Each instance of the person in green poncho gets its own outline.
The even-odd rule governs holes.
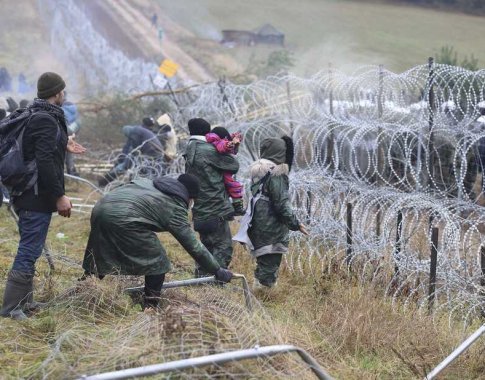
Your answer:
[[[254,197],[259,190],[261,195],[254,206],[252,219],[247,234],[253,246],[251,253],[256,259],[257,265],[255,272],[255,288],[272,287],[276,284],[279,269],[283,255],[288,252],[289,238],[289,230],[298,231],[308,235],[304,225],[300,223],[292,209],[289,197],[289,172],[293,159],[293,142],[287,135],[282,138],[270,138],[263,140],[260,149],[261,158],[252,164],[250,168],[251,184],[251,192]]]
[[[178,178],[163,177],[153,180],[143,178],[135,180],[108,193],[94,207],[91,217],[91,229],[83,263],[85,276],[96,275],[101,278],[108,274],[145,275],[144,307],[156,307],[159,301],[165,274],[170,271],[171,266],[165,250],[155,232],[170,232],[182,246],[207,273],[215,275],[217,280],[228,283],[233,276],[229,270],[223,269],[204,246],[197,238],[189,223],[188,214],[189,205],[199,195],[199,183],[196,177],[182,173]]]
[[[184,156],[186,173],[196,176],[200,180],[201,195],[195,200],[193,210],[194,229],[199,232],[201,241],[223,268],[227,268],[232,260],[233,250],[232,239],[229,222],[234,219],[234,210],[225,187],[224,178],[224,173],[235,174],[239,169],[239,163],[233,155],[219,154],[214,146],[206,141],[206,134],[210,132],[210,125],[205,119],[195,118],[188,121],[190,137]],[[204,269],[197,266],[195,272],[197,276],[205,275]]]

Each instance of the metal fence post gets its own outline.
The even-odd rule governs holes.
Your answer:
[[[438,241],[438,236],[439,230],[436,226],[432,228],[431,246],[430,265],[429,282],[428,305],[428,309],[430,313],[433,308],[435,298],[436,298],[435,292],[436,288],[436,281],[437,263]]]
[[[350,271],[351,267],[351,263],[353,254],[352,249],[352,205],[351,203],[347,203],[347,240],[346,259],[347,265]]]
[[[396,278],[399,274],[399,267],[398,263],[400,260],[401,247],[402,229],[402,224],[403,218],[402,211],[399,211],[397,215],[396,232],[395,250],[394,254],[395,265],[394,270]]]
[[[376,141],[377,142],[376,153],[377,153],[376,172],[374,179],[374,181],[377,187],[381,187],[381,178],[380,176],[384,170],[383,165],[383,153],[381,154],[382,148],[381,150],[380,138],[382,131],[380,124],[379,124]],[[378,95],[377,100],[378,112],[378,116],[379,122],[382,118],[383,114],[383,103],[384,81],[384,73],[383,66],[381,63],[378,70]],[[379,204],[376,217],[376,237],[379,238],[381,234],[381,224],[382,212]]]
[[[329,103],[329,111],[332,116],[334,115],[333,100],[333,78],[332,65],[333,64],[329,63],[329,70],[330,84]]]
[[[429,147],[428,168],[429,174],[427,180],[427,185],[431,187],[432,183],[432,178],[434,171],[434,134],[433,130],[434,124],[435,100],[434,88],[433,84],[434,80],[434,58],[429,56],[428,63],[429,70],[428,87],[428,104],[429,108],[428,125],[429,130],[428,131],[428,149]]]
[[[294,132],[293,113],[293,105],[291,91],[289,77],[288,79],[289,74],[287,71],[286,87],[288,103],[288,108],[290,123],[290,136],[293,140],[294,138]]]
[[[481,272],[480,285],[483,287],[485,287],[485,246],[483,246],[481,247],[480,256]]]
[[[335,170],[333,157],[334,151],[335,139],[333,129],[329,133],[327,144],[327,148],[325,165],[328,166],[332,173],[332,175]],[[329,109],[330,115],[334,116],[333,95],[333,75],[332,66],[329,62],[329,82],[330,86],[329,99]]]
[[[310,223],[311,219],[312,205],[312,194],[310,190],[308,190],[306,196],[307,194],[306,203],[306,207],[307,215],[306,222],[309,223]]]

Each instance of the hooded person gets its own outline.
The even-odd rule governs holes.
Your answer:
[[[126,143],[122,149],[122,153],[118,158],[113,168],[101,178],[99,179],[98,184],[100,186],[105,186],[111,182],[131,168],[133,163],[133,157],[141,155],[154,161],[157,162],[163,158],[164,150],[162,145],[155,134],[149,129],[149,125],[154,122],[152,118],[144,118],[142,121],[142,125],[129,125],[123,126],[122,131],[123,134],[126,138]],[[145,169],[150,172],[148,165]]]
[[[62,106],[64,113],[66,121],[68,136],[75,136],[78,132],[80,128],[80,125],[78,121],[78,116],[77,105],[69,101],[65,100]],[[74,155],[66,152],[66,157],[65,161],[67,173],[74,176],[80,176],[75,166],[75,162]],[[64,96],[67,97],[67,94]]]
[[[142,119],[142,126],[149,130],[153,132],[156,125],[155,120],[151,117],[146,117]]]
[[[91,229],[83,263],[85,275],[96,275],[100,277],[111,274],[130,275],[145,275],[144,307],[157,307],[165,275],[171,268],[170,262],[163,246],[155,232],[170,232],[182,246],[206,272],[215,275],[217,280],[227,283],[232,277],[232,273],[222,268],[197,238],[189,223],[188,212],[190,203],[200,195],[200,187],[197,178],[190,175],[182,174],[176,179],[164,176],[153,180],[142,178],[115,189],[104,196],[94,207],[91,217]]]
[[[222,127],[214,127],[210,133],[206,134],[206,141],[212,144],[220,154],[231,154],[236,155],[238,151],[240,143],[242,140],[242,135],[238,132],[230,134],[226,128]],[[232,201],[235,215],[244,215],[245,213],[243,201],[243,184],[237,181],[231,173],[224,173],[224,183],[227,191]]]
[[[147,126],[148,121],[144,119],[144,123],[143,126],[125,126],[121,129],[127,139],[126,143],[122,150],[123,154],[127,155],[134,150],[139,150],[141,154],[153,158],[159,158],[163,153],[163,147],[156,136]]]
[[[236,174],[239,168],[239,164],[236,158],[232,155],[219,154],[214,146],[206,141],[205,135],[210,132],[210,125],[206,120],[199,118],[189,120],[188,125],[191,136],[188,143],[184,157],[186,161],[185,165],[186,173],[196,176],[200,182],[201,192],[200,196],[195,200],[193,210],[194,229],[199,232],[201,241],[222,267],[227,268],[232,260],[233,250],[231,233],[228,222],[234,218],[234,211],[224,184],[224,173]],[[196,266],[195,272],[197,276],[204,276],[203,268]]]
[[[175,159],[177,154],[177,144],[178,140],[177,135],[174,129],[170,116],[168,114],[164,114],[158,118],[156,124],[158,125],[156,133],[158,137],[164,148],[165,160],[169,162]]]
[[[260,149],[260,158],[250,166],[251,190],[253,198],[260,193],[256,202],[251,202],[251,210],[247,210],[252,214],[251,224],[246,232],[252,244],[251,254],[256,258],[257,264],[255,272],[255,287],[273,287],[276,283],[282,256],[288,252],[289,238],[289,230],[301,232],[307,234],[305,227],[300,223],[292,209],[289,196],[289,172],[291,168],[294,153],[292,140],[287,135],[282,138],[270,138],[263,140]]]

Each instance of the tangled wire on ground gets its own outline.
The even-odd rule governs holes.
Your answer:
[[[93,279],[80,283],[60,294],[51,301],[52,307],[61,310],[70,310],[53,320],[48,313],[41,313],[33,323],[25,325],[21,334],[30,336],[32,345],[40,343],[35,341],[39,331],[51,330],[57,332],[55,341],[51,342],[49,353],[40,365],[23,374],[27,377],[44,378],[77,378],[83,375],[185,359],[283,342],[281,337],[276,336],[269,317],[253,296],[253,311],[245,309],[240,287],[229,285],[224,288],[216,286],[202,286],[180,290],[167,290],[164,295],[162,312],[141,313],[131,307],[129,299],[122,294],[122,289],[134,281],[128,277],[101,282]],[[313,378],[309,367],[295,355],[291,354],[272,358],[266,357],[221,365],[214,364],[209,366],[171,372],[171,376],[183,379],[222,379],[273,378],[292,379],[296,377],[307,379]],[[115,317],[117,321],[116,329],[111,323]]]

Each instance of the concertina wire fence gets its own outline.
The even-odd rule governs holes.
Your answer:
[[[261,141],[267,137],[292,136],[295,143],[295,162],[290,177],[291,197],[299,217],[311,229],[310,237],[291,232],[292,247],[286,259],[290,270],[296,274],[317,276],[340,267],[349,270],[363,281],[372,281],[383,285],[394,299],[417,303],[420,307],[442,308],[465,319],[484,311],[484,284],[485,256],[483,248],[484,198],[482,182],[483,149],[481,144],[485,143],[485,117],[481,119],[480,106],[485,110],[485,71],[471,72],[457,67],[435,64],[431,58],[429,63],[397,75],[380,67],[366,67],[351,75],[330,69],[307,79],[285,74],[245,85],[237,85],[224,81],[198,86],[176,96],[175,126],[185,127],[191,117],[205,117],[213,124],[244,133],[243,145],[238,155],[241,166],[239,178],[247,181],[247,166],[257,158]],[[177,161],[177,171],[183,166]]]
[[[176,110],[172,115],[179,134],[185,136],[187,121],[193,117],[204,117],[213,124],[244,133],[244,140],[238,156],[241,166],[239,179],[247,181],[247,167],[257,158],[261,141],[267,137],[292,136],[295,143],[295,162],[290,177],[291,197],[299,217],[311,229],[310,237],[291,232],[292,247],[285,260],[293,273],[316,276],[340,268],[350,271],[362,280],[380,283],[394,299],[417,303],[420,307],[441,308],[466,320],[484,311],[484,289],[485,251],[482,237],[485,201],[482,182],[482,166],[485,162],[485,117],[480,116],[480,106],[485,110],[485,71],[471,72],[457,67],[435,64],[430,60],[429,64],[416,67],[401,74],[392,73],[380,66],[363,68],[351,76],[330,68],[308,79],[289,75],[275,76],[246,85],[238,85],[225,81],[195,86],[170,95]],[[166,172],[160,164],[141,157],[134,157],[131,171],[121,181],[141,175],[157,176]],[[181,154],[168,169],[169,175],[183,171],[183,158]],[[182,137],[178,152],[183,152],[186,140]]]

